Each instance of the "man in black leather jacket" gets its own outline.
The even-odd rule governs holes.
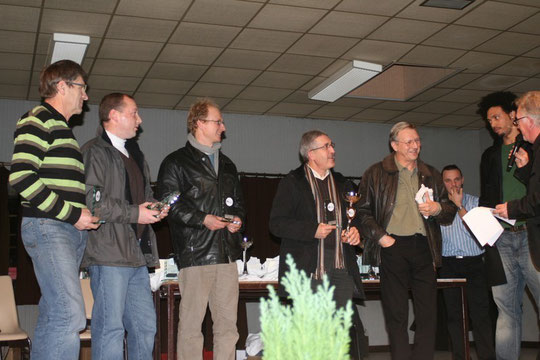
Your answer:
[[[235,345],[238,339],[238,333],[236,325],[239,290],[237,268],[235,262],[241,255],[241,238],[239,233],[244,217],[243,200],[236,168],[232,161],[220,151],[222,133],[226,130],[219,107],[209,99],[201,99],[191,106],[187,122],[189,134],[186,146],[168,155],[161,164],[158,177],[158,188],[161,197],[180,190],[181,198],[169,211],[169,222],[173,247],[179,271],[179,285],[181,296],[177,345],[178,359],[193,360],[202,359],[203,336],[201,332],[201,326],[208,304],[212,313],[214,342],[214,359],[235,360]]]

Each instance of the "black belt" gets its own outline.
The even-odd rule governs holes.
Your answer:
[[[518,232],[525,231],[526,229],[526,224],[521,224],[523,225],[508,227],[509,228],[504,228],[505,231],[514,232]]]
[[[443,256],[443,258],[448,259],[466,260],[474,259],[476,258],[481,259],[483,256],[483,254],[479,254],[481,255],[471,256],[459,256],[461,255],[455,256]]]

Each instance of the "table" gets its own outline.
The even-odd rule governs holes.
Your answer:
[[[167,302],[167,359],[173,360],[175,352],[174,328],[177,324],[174,323],[175,300],[180,298],[178,283],[174,281],[170,281],[162,284],[159,290],[154,293],[154,299],[156,307],[157,325],[157,331],[154,350],[154,359],[159,360],[161,356],[160,352],[161,342],[161,330],[160,323],[161,319],[160,308],[160,301],[165,298]],[[468,319],[466,295],[466,279],[437,279],[437,289],[457,288],[461,289],[463,329],[463,337],[465,353],[465,359],[470,360],[470,351],[468,337]],[[270,285],[277,288],[278,281],[263,281],[259,282],[247,281],[241,281],[239,284],[239,303],[243,302],[258,301],[261,297],[266,298],[268,294],[267,286]],[[363,284],[365,293],[380,293],[380,280],[363,280]]]

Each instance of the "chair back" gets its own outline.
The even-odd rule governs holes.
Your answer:
[[[19,330],[19,325],[17,312],[13,289],[12,280],[10,276],[5,275],[0,277],[0,309],[2,309],[0,312],[0,333],[9,333],[14,332]]]
[[[94,302],[93,296],[90,284],[90,279],[86,278],[88,279],[82,279],[80,280],[83,298],[84,300],[86,318],[91,320],[92,316],[92,310]]]

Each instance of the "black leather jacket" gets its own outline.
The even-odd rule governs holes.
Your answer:
[[[217,176],[208,156],[194,147],[188,142],[186,146],[168,155],[161,164],[158,177],[158,198],[162,198],[175,191],[181,191],[180,199],[170,209],[168,219],[176,262],[179,268],[184,268],[194,266],[226,263],[237,260],[241,254],[241,236],[240,231],[232,235],[226,228],[214,231],[209,230],[203,223],[205,216],[209,214],[220,216],[227,214],[238,216],[244,221],[245,215],[243,204],[243,199],[236,167],[230,159],[221,153],[219,155],[219,172]]]
[[[386,234],[386,228],[392,215],[398,188],[399,172],[394,160],[393,152],[380,162],[373,165],[367,169],[362,178],[359,189],[360,196],[359,208],[360,231],[365,245],[363,257],[364,263],[376,266],[380,264],[380,246],[378,242],[381,237]],[[440,214],[423,219],[434,265],[440,267],[442,261],[441,257],[442,241],[440,226],[451,224],[457,211],[457,207],[449,200],[440,173],[433,167],[419,160],[417,164],[419,180],[419,186],[423,184],[433,190],[434,201],[439,202],[442,208]]]

